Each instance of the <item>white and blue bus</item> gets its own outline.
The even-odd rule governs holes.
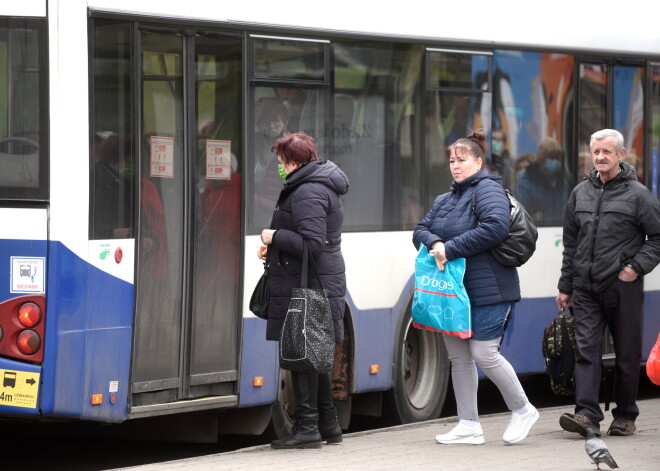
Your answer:
[[[490,143],[489,164],[516,196],[525,167],[539,162],[544,141],[558,145],[559,179],[574,187],[590,167],[587,140],[593,131],[606,127],[620,129],[639,178],[657,195],[660,136],[660,45],[637,8],[639,28],[616,28],[626,14],[584,11],[587,17],[610,25],[602,29],[561,27],[539,28],[539,17],[561,24],[560,4],[528,14],[534,24],[502,11],[483,21],[489,10],[413,1],[395,10],[340,0],[320,10],[305,2],[261,8],[244,2],[113,0],[24,0],[0,5],[0,418],[7,419],[141,424],[175,419],[178,427],[159,427],[157,431],[176,430],[189,437],[222,433],[261,433],[270,422],[280,434],[289,426],[293,405],[286,373],[279,370],[276,343],[265,341],[265,323],[248,312],[248,300],[263,268],[256,256],[261,228],[267,228],[278,190],[270,145],[281,133],[303,131],[315,137],[322,157],[336,162],[350,178],[341,245],[347,264],[346,337],[336,349],[333,392],[344,428],[353,414],[386,415],[399,424],[438,417],[445,400],[450,375],[441,335],[411,328],[414,258],[411,230],[451,181],[445,154],[446,144],[474,129],[485,129]],[[544,372],[540,343],[543,327],[557,314],[554,301],[561,260],[561,215],[551,210],[560,194],[530,208],[539,228],[538,250],[519,271],[523,296],[501,347],[520,375]],[[646,357],[660,330],[660,274],[647,275],[643,350]]]

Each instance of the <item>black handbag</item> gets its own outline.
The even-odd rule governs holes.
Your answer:
[[[509,201],[510,209],[510,221],[509,236],[499,245],[490,250],[491,255],[502,265],[518,267],[522,266],[534,253],[538,236],[538,232],[534,222],[529,214],[518,200],[513,197],[508,190],[504,189],[506,195]],[[476,188],[472,195],[472,209],[476,215]]]
[[[282,329],[280,343],[280,368],[288,370],[309,373],[326,373],[332,370],[334,350],[334,329],[330,305],[327,296],[327,292],[323,289],[308,289],[308,265],[309,257],[316,273],[313,257],[309,251],[308,242],[304,240],[301,280],[301,287],[293,289],[289,306]]]
[[[264,319],[268,319],[269,290],[268,273],[267,265],[264,263],[264,272],[256,285],[249,302],[249,307],[250,311],[260,318]]]

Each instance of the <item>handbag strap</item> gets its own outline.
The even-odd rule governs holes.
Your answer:
[[[301,283],[301,288],[305,289],[308,288],[308,267],[310,263],[313,269],[322,290],[324,289],[320,278],[317,269],[315,261],[307,240],[303,239],[303,256],[302,260]]]

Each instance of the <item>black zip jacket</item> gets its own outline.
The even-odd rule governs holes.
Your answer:
[[[651,272],[660,261],[660,206],[658,201],[645,186],[637,181],[634,167],[622,161],[620,174],[603,184],[594,168],[590,171],[586,180],[575,187],[566,206],[563,235],[564,248],[561,275],[558,285],[559,292],[570,295],[575,288],[596,293],[604,291],[616,280],[621,269],[628,264],[641,276]]]
[[[269,301],[266,340],[279,340],[290,299],[292,289],[300,286],[303,246],[303,240],[308,240],[316,265],[316,274],[310,269],[308,282],[310,288],[320,288],[319,279],[327,292],[333,316],[336,343],[342,342],[344,336],[343,321],[346,287],[345,266],[341,248],[341,234],[344,212],[340,196],[347,193],[349,186],[348,178],[342,170],[330,161],[313,161],[297,169],[288,175],[274,212],[270,228],[277,229],[268,250],[267,261],[269,276]]]

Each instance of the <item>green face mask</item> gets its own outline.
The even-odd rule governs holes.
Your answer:
[[[284,169],[284,164],[279,163],[278,166],[278,173],[283,182],[286,182],[287,174]]]

